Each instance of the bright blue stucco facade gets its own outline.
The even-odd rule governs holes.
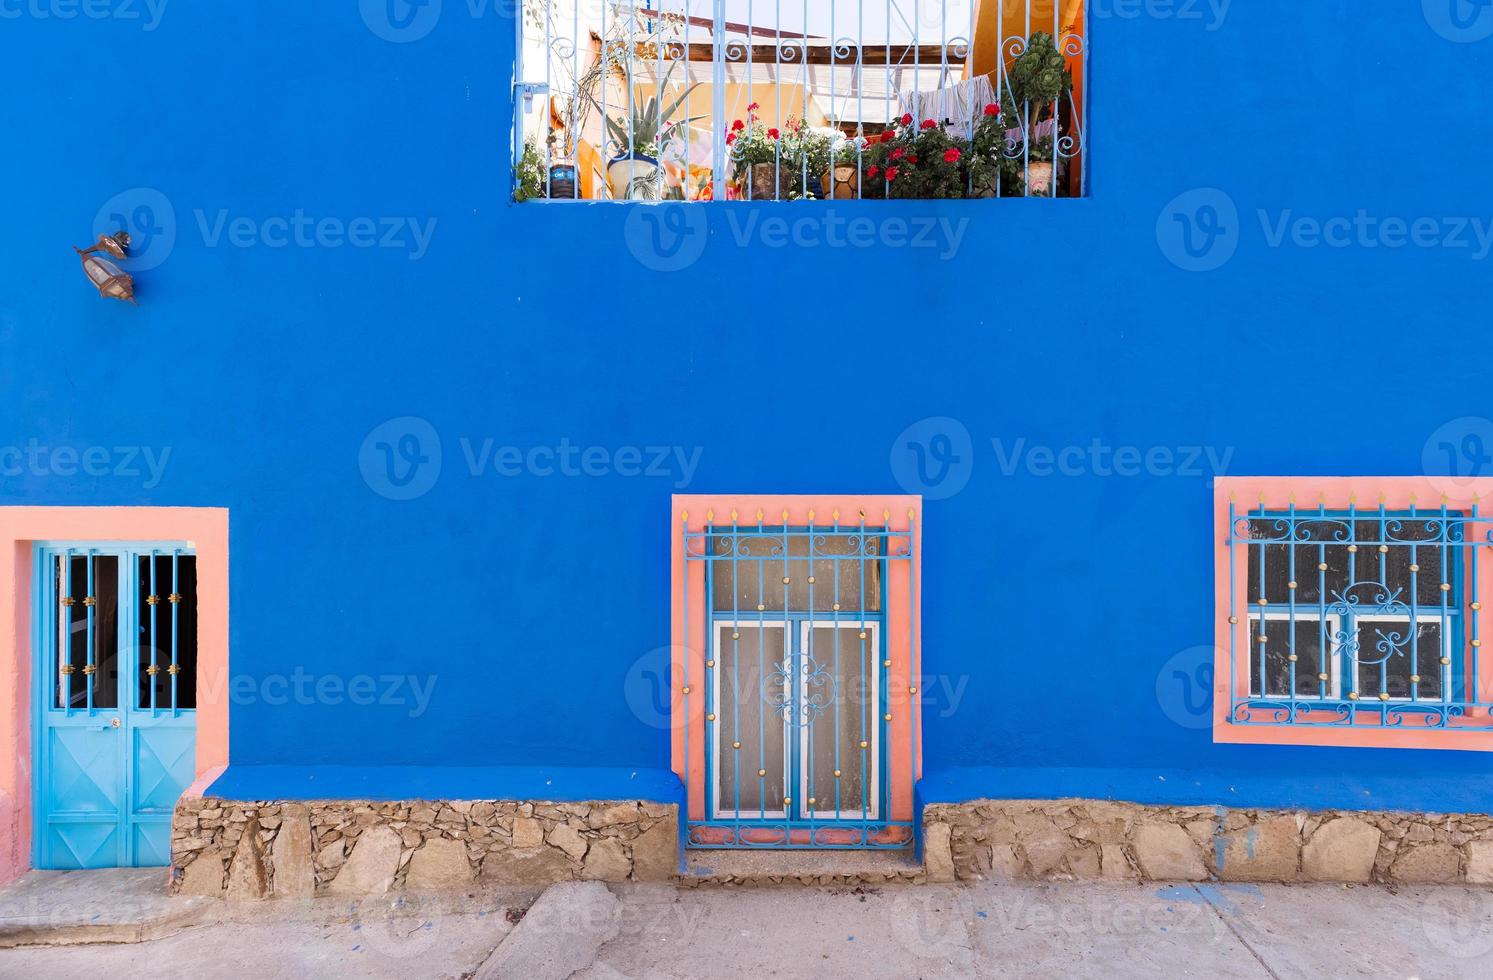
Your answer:
[[[218,786],[228,796],[668,797],[669,732],[647,708],[669,660],[671,493],[923,493],[924,798],[1109,796],[1146,802],[1487,810],[1493,756],[1479,753],[1215,745],[1166,665],[1213,640],[1213,474],[1421,475],[1439,429],[1472,434],[1493,410],[1485,382],[1493,137],[1478,121],[1493,65],[1493,39],[1458,36],[1420,4],[1238,2],[1220,21],[1110,3],[1092,18],[1086,201],[835,203],[838,220],[935,220],[935,246],[796,244],[748,222],[824,215],[821,203],[702,208],[709,240],[687,269],[665,272],[633,207],[510,204],[512,20],[451,3],[428,38],[395,45],[370,32],[354,3],[169,4],[151,31],[134,19],[42,16],[30,5],[0,20],[6,243],[0,247],[0,445],[19,448],[0,483],[0,504],[225,506],[231,511],[231,767]],[[104,202],[138,187],[159,191],[174,212],[175,243],[159,266],[137,275],[141,308],[101,301],[82,280],[68,245],[87,245]],[[398,418],[425,421],[415,458],[440,441],[440,477],[420,496],[378,476],[382,440],[404,461]],[[396,247],[293,243],[297,217],[404,222]],[[1198,260],[1179,250],[1170,202],[1199,189],[1178,214],[1231,201],[1223,243]],[[1354,229],[1347,247],[1313,242],[1309,224],[1435,218],[1440,246]],[[905,464],[903,433],[952,435],[960,491]],[[367,676],[379,683],[372,704],[326,694],[279,697],[266,678]],[[165,467],[69,467],[57,448],[146,447]],[[1100,448],[1176,449],[1173,461],[1119,476],[1092,461]],[[576,446],[572,475],[482,451]],[[1084,461],[1051,474],[1032,450],[1082,447]],[[429,698],[384,699],[385,677],[415,677]],[[606,458],[586,476],[583,451],[595,446]]]

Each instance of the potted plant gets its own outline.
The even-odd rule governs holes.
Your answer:
[[[802,119],[790,117],[785,128],[789,131],[782,137],[784,166],[791,169],[793,177],[792,197],[796,199],[813,199],[825,194],[825,174],[829,171],[835,139],[833,131],[812,128]]]
[[[791,167],[793,161],[785,159],[779,129],[767,127],[756,115],[758,103],[752,103],[748,108],[748,121],[735,120],[726,138],[733,175],[745,185],[744,198],[752,200],[782,200],[791,197],[796,176]]]
[[[854,199],[859,196],[860,186],[859,173],[866,141],[860,137],[841,141],[833,146],[831,153],[831,163],[821,179],[825,195],[829,199]]]
[[[893,148],[888,155],[889,165],[898,168],[893,191],[895,197],[919,199],[945,199],[962,197],[965,189],[963,161],[969,150],[968,142],[952,135],[933,119],[924,119],[914,131],[906,121],[908,117],[904,116],[904,131],[900,137],[902,145]]]
[[[974,198],[991,198],[1003,193],[1020,193],[1021,161],[1012,155],[1020,144],[1021,131],[1012,112],[997,104],[990,104],[985,107],[981,120],[974,130],[970,143],[970,151],[965,163],[966,178],[969,195]]]
[[[1031,37],[1022,53],[1012,64],[1008,74],[1008,80],[1016,105],[1025,108],[1025,118],[1020,120],[1017,128],[1018,144],[1025,144],[1021,156],[1027,160],[1024,193],[1030,195],[1043,195],[1052,193],[1055,173],[1055,147],[1058,134],[1054,113],[1063,98],[1071,94],[1073,81],[1062,52],[1058,50],[1051,35],[1039,31]]]
[[[692,83],[666,107],[662,107],[658,95],[651,96],[641,108],[631,101],[634,88],[630,82],[628,88],[631,111],[626,121],[610,118],[606,119],[609,134],[616,145],[625,149],[609,161],[607,169],[608,183],[615,199],[658,201],[663,198],[663,170],[658,160],[662,143],[671,137],[675,124],[673,116],[699,84]],[[671,63],[669,72],[662,82],[666,85],[676,63]],[[702,117],[689,117],[682,122],[686,126]]]

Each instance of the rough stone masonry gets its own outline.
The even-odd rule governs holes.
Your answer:
[[[1154,806],[1074,799],[1055,801],[983,801],[930,805],[924,813],[926,873],[929,881],[989,879],[1155,881],[1342,882],[1398,884],[1493,884],[1493,818],[1481,815],[1442,815],[1389,812],[1303,811]]]
[[[633,801],[576,803],[493,801],[401,801],[236,802],[211,797],[180,800],[172,824],[173,889],[182,894],[221,896],[231,899],[306,898],[322,895],[371,896],[399,889],[432,890],[459,888],[484,880],[495,883],[545,885],[567,880],[666,881],[678,871],[678,807]]]

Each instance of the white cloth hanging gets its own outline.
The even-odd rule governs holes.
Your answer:
[[[919,122],[925,119],[932,119],[941,124],[951,133],[967,137],[982,119],[985,107],[998,101],[994,87],[988,75],[981,75],[942,89],[898,93],[899,114],[911,114]]]

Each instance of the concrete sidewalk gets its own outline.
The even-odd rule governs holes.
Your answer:
[[[0,976],[56,977],[149,976],[163,980],[232,974],[250,977],[506,977],[573,976],[582,980],[801,977],[907,978],[1101,976],[1151,979],[1172,976],[1279,978],[1353,975],[1432,978],[1487,977],[1493,948],[1493,891],[1458,888],[1391,889],[1335,886],[988,884],[978,885],[738,888],[619,885],[558,886],[541,898],[516,930],[494,901],[464,907],[444,902],[391,899],[358,907],[261,904],[251,921],[207,922],[170,937],[136,944],[0,950]]]

